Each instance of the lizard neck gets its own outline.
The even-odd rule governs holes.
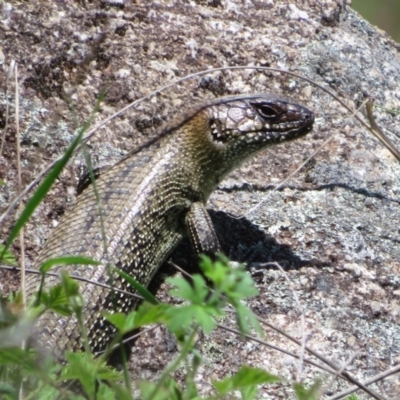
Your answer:
[[[204,196],[203,201],[206,201],[212,192],[225,177],[230,172],[242,162],[237,160],[234,162],[222,149],[218,148],[212,140],[210,128],[210,112],[206,109],[200,112],[196,115],[186,124],[181,129],[180,134],[176,136],[180,143],[180,150],[179,156],[182,166],[191,174],[191,181]]]

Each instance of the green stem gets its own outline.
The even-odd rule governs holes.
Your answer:
[[[193,343],[194,339],[197,334],[200,325],[196,325],[193,330],[189,338],[186,342],[181,352],[175,360],[168,366],[164,370],[161,376],[158,380],[157,384],[150,395],[146,400],[151,400],[155,397],[157,393],[161,388],[170,373],[177,369],[182,360],[185,359],[193,347]]]

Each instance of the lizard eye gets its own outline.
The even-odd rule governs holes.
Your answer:
[[[252,106],[256,109],[258,113],[263,119],[268,120],[273,120],[277,118],[278,118],[279,114],[278,110],[274,107],[266,103],[251,103]]]

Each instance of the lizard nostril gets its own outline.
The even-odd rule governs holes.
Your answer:
[[[311,122],[315,119],[314,118],[313,114],[308,112],[309,113],[305,113],[304,116],[304,120],[310,122]]]

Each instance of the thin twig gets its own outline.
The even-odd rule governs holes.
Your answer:
[[[372,377],[363,382],[364,385],[369,385],[376,382],[384,379],[388,377],[397,373],[400,373],[400,365],[398,365],[386,371]],[[329,397],[329,400],[337,400],[341,399],[346,396],[359,390],[359,387],[355,386],[353,386],[331,397]]]
[[[72,279],[99,286],[107,289],[112,290],[112,286],[96,281],[77,276],[70,276]],[[114,288],[114,290],[124,294],[128,296],[131,296],[144,301],[143,297],[137,294],[122,290],[123,289]],[[16,267],[9,266],[3,265],[0,264],[0,269],[2,269],[20,272],[20,268]],[[41,272],[37,270],[31,269],[25,269],[25,272],[30,273],[37,274],[41,274]],[[51,272],[46,272],[45,276],[50,276],[60,278],[59,274]]]
[[[271,344],[267,342],[262,339],[256,337],[249,334],[242,335],[240,331],[222,324],[218,323],[216,326],[221,329],[238,335],[243,336],[247,339],[258,343],[264,346],[272,349],[300,360],[300,356],[287,350]],[[329,368],[322,365],[320,365],[313,361],[307,358],[303,358],[305,362],[317,368],[325,371],[331,374],[335,374],[335,370]]]
[[[18,190],[19,195],[22,191],[22,182],[21,159],[20,132],[19,121],[19,97],[18,74],[18,67],[16,63],[14,68],[15,88],[15,115],[16,137],[17,168]],[[22,297],[23,306],[25,307],[26,300],[25,279],[25,252],[24,231],[24,227],[22,227],[19,233],[20,249],[21,249],[20,254],[21,281],[20,282]],[[24,208],[22,201],[19,205],[19,210],[21,214]]]
[[[194,343],[199,329],[199,325],[195,325],[192,329],[192,331],[190,335],[183,344],[183,345],[177,357],[171,362],[164,369],[161,374],[154,386],[153,390],[150,392],[149,399],[154,399],[161,389],[169,375],[171,373],[176,370],[180,363],[187,357],[190,352],[194,347]]]
[[[367,393],[372,397],[378,400],[385,400],[385,398],[373,391],[368,388],[363,384],[350,375],[348,372],[344,371],[340,375],[352,383],[356,385]],[[277,327],[262,318],[257,316],[258,321],[284,336],[288,339],[297,344],[301,347],[301,342],[289,334]],[[338,366],[333,362],[328,359],[307,346],[306,345],[305,350],[314,356],[318,358],[334,370],[337,371],[341,368]]]
[[[377,124],[373,115],[373,102],[369,100],[368,100],[366,104],[367,115],[371,128],[371,129],[374,134],[392,153],[398,160],[400,156],[400,153],[390,140],[383,132],[379,127]]]
[[[19,97],[18,74],[18,68],[15,62],[14,71],[15,99],[15,115],[16,137],[17,171],[18,189],[18,193],[22,193],[22,183],[21,160],[20,134],[19,123]],[[24,228],[22,227],[19,233],[20,250],[21,280],[21,287],[22,299],[23,307],[25,308],[26,299],[25,284],[25,251],[24,232]],[[23,380],[21,380],[19,389],[18,394],[18,399],[22,400],[24,396],[23,385]],[[25,349],[26,344],[25,340],[22,340],[21,345],[21,349]],[[23,206],[22,201],[19,205],[19,210],[21,214],[22,211],[24,206]]]
[[[149,328],[140,330],[141,331],[133,335],[126,338],[120,342],[115,344],[109,349],[94,353],[95,357],[103,354],[107,351],[107,352],[111,352],[117,349],[123,345],[135,340],[141,336],[147,333],[152,331],[161,326],[161,324],[157,324]]]
[[[305,321],[304,310],[296,293],[296,289],[287,274],[278,262],[270,262],[269,265],[277,267],[280,271],[286,280],[291,290],[294,299],[297,305],[297,307],[300,313],[301,323],[301,350],[299,359],[299,363],[296,380],[297,382],[301,382],[302,368],[304,355],[306,346],[307,338],[306,334]]]
[[[1,139],[0,150],[0,158],[1,158],[4,146],[6,134],[8,128],[9,114],[9,108],[10,102],[9,102],[7,97],[8,93],[8,84],[11,77],[14,69],[15,61],[11,60],[8,73],[6,74],[5,91],[6,111],[5,124],[3,132]]]
[[[329,389],[333,384],[339,375],[341,375],[345,370],[361,353],[359,352],[354,352],[356,353],[352,354],[350,358],[343,364],[339,370],[335,372],[334,376],[332,376],[330,380],[325,386],[320,388],[318,397],[321,398]]]

